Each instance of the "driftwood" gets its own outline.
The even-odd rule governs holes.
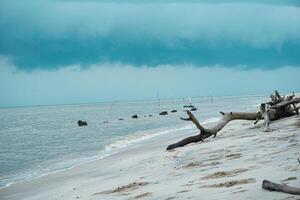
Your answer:
[[[180,147],[182,147],[188,144],[203,141],[207,138],[212,136],[216,137],[217,133],[229,122],[233,120],[255,120],[255,125],[259,120],[264,119],[265,123],[265,131],[268,131],[270,122],[271,121],[277,120],[281,118],[287,117],[298,114],[299,107],[296,106],[297,103],[300,103],[300,98],[295,98],[295,95],[293,94],[286,97],[282,97],[276,90],[275,94],[270,96],[272,101],[266,103],[262,103],[258,112],[231,112],[227,113],[223,112],[220,112],[222,116],[215,126],[211,128],[204,128],[190,111],[187,111],[188,118],[181,118],[181,120],[192,121],[201,132],[197,135],[188,137],[176,143],[172,144],[167,147],[167,150],[171,150]]]
[[[280,184],[274,183],[270,181],[266,180],[263,180],[262,188],[263,188],[270,191],[274,191],[286,193],[296,195],[300,195],[300,188],[292,187],[284,184]]]

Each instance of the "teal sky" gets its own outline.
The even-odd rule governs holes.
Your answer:
[[[1,92],[0,107],[13,106],[94,102],[121,100],[146,99],[154,99],[159,91],[161,98],[192,96],[260,94],[267,94],[277,89],[283,92],[300,91],[300,2],[295,0],[285,1],[257,1],[235,0],[227,1],[189,0],[185,1],[173,0],[130,0],[124,1],[92,0],[88,1],[70,0],[30,0],[26,1],[10,0],[1,0],[0,5],[0,86]]]

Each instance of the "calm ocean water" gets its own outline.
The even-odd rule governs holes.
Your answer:
[[[141,142],[162,134],[167,134],[174,130],[186,129],[192,127],[190,123],[180,120],[178,116],[185,116],[183,109],[183,105],[188,104],[188,101],[183,99],[177,100],[161,100],[159,107],[157,101],[146,101],[99,104],[44,106],[12,108],[4,108],[0,109],[0,187],[6,186],[13,183],[38,177],[42,175],[55,172],[69,168],[76,165],[105,157],[112,154],[123,150],[130,145],[137,145]],[[249,111],[257,108],[259,104],[268,98],[265,96],[242,96],[240,97],[224,97],[214,98],[212,103],[210,98],[193,98],[192,102],[198,109],[195,114],[200,121],[207,122],[216,120],[219,115],[219,111]],[[79,119],[88,121],[88,127],[77,127],[77,121]],[[159,116],[158,113],[165,110],[169,112],[174,109],[179,111],[176,113],[170,113],[165,116]],[[130,118],[134,114],[138,114],[139,118],[135,119]],[[111,123],[102,123],[107,120]],[[153,115],[153,117],[148,117],[148,115]],[[120,118],[125,119],[120,121]]]

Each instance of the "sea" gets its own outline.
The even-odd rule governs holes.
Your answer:
[[[180,117],[186,117],[186,110],[191,108],[184,108],[183,106],[192,103],[198,110],[193,112],[200,122],[204,124],[216,122],[220,116],[219,111],[253,111],[258,110],[260,103],[264,102],[269,98],[264,95],[253,95],[251,96],[236,96],[189,98],[146,101],[116,102],[87,104],[41,106],[6,108],[0,108],[0,187],[7,187],[12,184],[37,178],[49,174],[69,169],[75,166],[101,159],[125,150],[133,145],[138,145],[150,139],[166,134],[172,134],[177,131],[188,131],[195,128],[191,122],[180,120]],[[83,120],[87,122],[87,126],[80,127],[76,124],[78,120]],[[163,111],[167,111],[168,115],[158,115]],[[139,118],[131,118],[136,114]],[[177,110],[177,112],[171,113],[172,110]]]

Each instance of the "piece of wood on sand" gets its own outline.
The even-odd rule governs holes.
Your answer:
[[[270,191],[274,191],[286,193],[296,195],[300,195],[300,188],[298,188],[286,185],[287,184],[278,184],[267,180],[263,180],[262,188],[263,188]]]
[[[265,131],[269,131],[269,127],[270,121],[274,121],[279,119],[296,115],[300,112],[298,112],[299,107],[295,106],[300,102],[300,98],[296,98],[294,94],[283,97],[275,90],[275,94],[271,96],[271,101],[266,103],[262,103],[258,112],[230,112],[226,113],[224,112],[220,112],[222,116],[215,126],[211,128],[206,128],[201,125],[193,114],[189,111],[187,111],[188,118],[180,118],[183,120],[188,121],[192,121],[201,132],[197,135],[188,137],[168,146],[166,150],[171,150],[180,147],[182,147],[188,144],[203,141],[207,138],[212,136],[216,137],[217,133],[229,122],[233,120],[254,120],[255,125],[259,120],[264,119],[265,121]]]

